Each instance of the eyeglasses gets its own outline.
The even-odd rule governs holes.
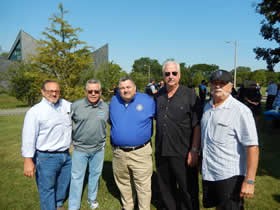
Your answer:
[[[54,93],[59,94],[60,92],[60,90],[45,90],[43,91],[49,94]]]
[[[87,90],[87,93],[90,94],[94,93],[95,94],[100,94],[100,90]]]
[[[177,76],[178,74],[178,72],[164,72],[165,77],[171,76],[169,75],[172,74],[173,76]]]

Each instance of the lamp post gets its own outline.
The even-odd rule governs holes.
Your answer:
[[[233,43],[234,45],[234,88],[236,88],[236,76],[237,72],[236,68],[237,58],[237,41],[236,40],[234,41],[228,41],[225,43]]]
[[[148,82],[150,82],[150,65],[144,64],[145,68],[147,65],[148,69]]]

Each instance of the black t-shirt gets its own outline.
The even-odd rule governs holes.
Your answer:
[[[201,116],[201,107],[197,96],[194,90],[180,85],[175,94],[170,98],[168,98],[166,88],[162,88],[158,94],[156,98],[157,105],[156,124],[156,154],[164,156],[186,156],[191,142],[192,133],[193,127],[198,124]]]

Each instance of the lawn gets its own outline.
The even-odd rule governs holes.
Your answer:
[[[4,93],[0,94],[0,109],[15,108],[21,107],[25,107],[27,106],[26,104],[22,102],[17,100],[16,98]]]
[[[34,179],[30,179],[23,176],[23,162],[20,151],[21,141],[21,131],[24,115],[15,115],[11,116],[0,116],[0,176],[0,210],[35,210],[39,209],[39,201],[36,186]],[[267,122],[261,121],[259,125],[260,153],[260,163],[256,183],[256,194],[253,199],[246,201],[246,209],[251,210],[273,210],[280,209],[280,171],[279,167],[280,153],[280,128],[272,128],[271,122]],[[106,153],[103,172],[101,177],[98,195],[98,200],[100,204],[99,210],[120,210],[119,193],[113,179],[111,162],[112,156],[111,149],[109,143],[109,139],[107,139]],[[82,202],[82,210],[89,210],[86,202],[87,194],[87,189],[85,186]],[[152,203],[152,210],[156,209]]]

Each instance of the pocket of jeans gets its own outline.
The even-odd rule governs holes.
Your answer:
[[[36,157],[36,164],[39,165],[45,162],[46,160],[47,162],[50,158],[50,155],[52,154],[46,153],[37,152]]]

